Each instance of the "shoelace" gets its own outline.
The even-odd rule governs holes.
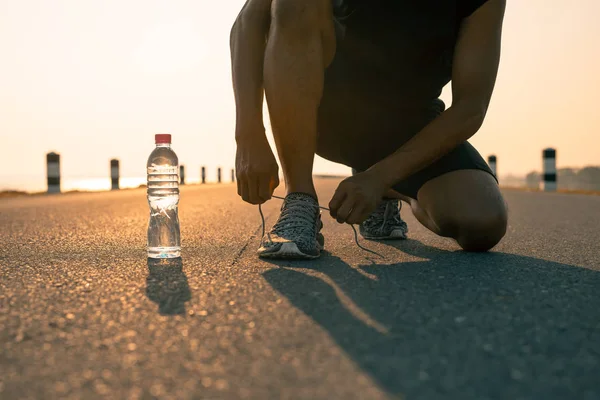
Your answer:
[[[383,221],[380,227],[380,232],[384,231],[388,223],[400,224],[402,222],[399,217],[398,208],[393,206],[391,202],[386,202],[385,209],[383,215]]]
[[[311,208],[304,207],[305,202],[296,202],[294,203],[288,204],[288,207],[284,208],[279,219],[272,229],[272,231],[278,234],[284,230],[289,229],[293,230],[298,229],[302,231],[307,229],[307,226],[314,225],[314,210]],[[310,228],[311,231],[315,228]]]
[[[349,224],[352,229],[354,233],[354,237],[355,243],[358,247],[364,251],[371,253],[385,259],[383,255],[367,248],[363,246],[359,243],[358,236],[358,232],[353,224]],[[262,236],[260,237],[265,237],[266,225],[264,216],[261,205],[260,203],[258,206],[261,218],[262,224]],[[328,211],[331,209],[318,205],[313,205],[313,207]],[[272,195],[273,198],[281,200],[285,200],[285,198]]]
[[[374,228],[379,232],[384,232],[389,224],[393,224],[395,225],[402,224],[402,221],[399,217],[399,208],[394,206],[392,202],[388,201],[385,201],[380,204],[369,218],[365,222],[366,226],[370,226]],[[381,220],[382,222],[378,224],[374,224],[372,220]]]
[[[379,204],[376,209],[370,217],[365,222],[365,226],[371,226],[375,227],[376,225],[372,222],[378,220],[382,221],[376,229],[380,232],[383,232],[388,221],[388,210],[389,204],[386,202]]]

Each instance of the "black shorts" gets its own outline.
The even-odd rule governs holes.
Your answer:
[[[345,18],[335,18],[337,40],[336,53],[332,64],[326,69],[323,94],[318,112],[318,125],[317,154],[328,160],[346,165],[357,171],[363,171],[394,152],[403,144],[444,111],[445,107],[444,103],[438,99],[424,103],[416,101],[398,107],[398,95],[393,86],[387,84],[385,75],[372,74],[356,64],[356,53],[354,45],[346,35]],[[394,189],[400,193],[416,199],[418,191],[426,182],[446,173],[458,170],[482,170],[494,176],[488,165],[475,148],[469,142],[465,142],[430,165],[395,185]]]

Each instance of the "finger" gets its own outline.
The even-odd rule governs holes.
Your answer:
[[[237,192],[239,196],[242,196],[242,182],[239,176],[236,176]]]
[[[346,222],[350,224],[359,224],[363,222],[368,216],[368,213],[366,207],[357,205],[353,209],[350,214],[346,219]]]
[[[264,202],[260,199],[259,192],[259,186],[260,182],[258,178],[254,177],[256,178],[250,178],[248,182],[249,182],[248,186],[249,196],[250,203],[256,205],[261,204]]]
[[[346,222],[346,221],[348,217],[352,212],[355,205],[354,202],[353,198],[347,196],[342,204],[338,209],[336,218],[337,222],[342,223]]]
[[[272,195],[277,187],[278,187],[280,183],[278,174],[275,174],[270,180],[269,185],[271,193],[271,197]]]
[[[240,194],[243,200],[246,202],[250,203],[250,200],[248,187],[248,183],[247,177],[243,177],[238,183],[238,187],[240,188]]]
[[[261,201],[261,202],[265,202],[270,199],[272,195],[271,184],[271,179],[270,175],[264,175],[259,179],[258,195]]]
[[[334,194],[329,204],[330,211],[330,215],[334,218],[337,216],[339,207],[341,206],[345,199],[347,195],[347,194],[344,190],[340,190],[339,186],[338,188]]]

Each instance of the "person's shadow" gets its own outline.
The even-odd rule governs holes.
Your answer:
[[[147,297],[152,301],[158,304],[158,310],[161,315],[181,315],[185,314],[185,303],[191,299],[191,294],[188,283],[187,277],[183,271],[183,266],[181,258],[167,259],[154,259],[148,258],[148,266],[149,274],[146,280],[147,283],[146,292]]]
[[[440,250],[410,240],[394,245],[398,250],[427,260],[387,265],[369,265],[353,268],[338,258],[327,254],[312,268],[310,262],[275,262],[280,267],[264,272],[264,278],[300,310],[324,328],[353,361],[389,394],[422,399],[533,399],[600,398],[600,273],[582,268],[534,258],[502,253],[478,254]]]

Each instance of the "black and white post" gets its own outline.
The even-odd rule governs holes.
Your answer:
[[[180,165],[179,173],[180,177],[180,183],[181,185],[185,185],[185,169],[184,165]]]
[[[111,190],[119,190],[120,168],[118,159],[111,159],[110,162],[111,185]]]
[[[206,183],[206,169],[203,165],[203,167],[201,167],[201,183],[204,184]]]
[[[60,193],[61,191],[60,182],[61,184],[60,171],[60,155],[56,153],[52,152],[47,154],[47,193]]]
[[[231,182],[235,182],[235,170],[233,169],[231,169]]]
[[[543,150],[543,187],[544,191],[557,191],[557,180],[556,157],[556,150],[552,148],[548,148]]]
[[[222,176],[221,171],[222,173],[220,166],[217,171],[217,177],[218,183],[221,183],[222,181]]]
[[[494,155],[490,155],[488,158],[488,164],[493,173],[496,178],[497,179],[498,179],[497,168],[497,157]]]

